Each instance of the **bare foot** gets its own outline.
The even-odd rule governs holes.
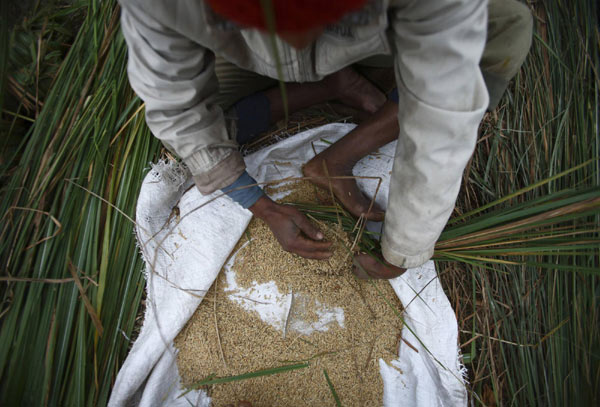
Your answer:
[[[364,122],[374,115],[365,111],[361,109],[357,109],[344,104],[339,102],[330,102],[325,105],[336,115],[345,118],[350,118],[351,122],[354,123],[359,124]]]
[[[364,195],[357,186],[356,180],[352,178],[344,179],[326,178],[326,174],[323,167],[323,162],[327,161],[327,170],[329,177],[342,176],[352,176],[351,168],[347,168],[325,160],[322,153],[307,162],[302,169],[304,176],[313,178],[309,181],[319,187],[329,191],[330,185],[334,195],[350,213],[357,217],[364,214],[368,220],[377,221],[382,221],[384,218],[384,213],[378,205],[374,203],[370,211],[368,212],[371,200]]]
[[[354,262],[353,271],[356,276],[361,279],[369,279],[373,278],[378,279],[392,279],[404,273],[406,269],[395,266],[385,261],[380,254],[380,259],[375,259],[372,255],[366,254],[359,254],[354,257]]]
[[[386,101],[386,97],[381,91],[365,78],[350,67],[347,67],[327,77],[325,80],[337,95],[337,99],[348,106],[371,113],[375,113]]]

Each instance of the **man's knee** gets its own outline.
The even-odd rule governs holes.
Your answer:
[[[530,10],[523,4],[515,0],[492,0],[489,5],[488,38],[482,59],[482,69],[487,70],[508,79],[515,75],[527,56],[531,45],[533,25],[533,19]]]
[[[490,108],[495,107],[511,79],[517,74],[527,55],[531,46],[533,26],[533,18],[529,9],[523,4],[515,0],[491,0],[488,9],[488,37],[480,65],[490,94]]]
[[[523,3],[517,0],[490,0],[488,7],[488,16],[490,24],[487,30],[498,31],[504,31],[513,32],[518,35],[524,35],[532,32],[533,22],[533,18],[530,9]]]
[[[520,62],[519,65],[521,65],[529,52],[531,46],[533,31],[533,17],[529,8],[523,4],[512,0],[507,3],[513,3],[511,9],[512,13],[511,24],[512,37],[518,45],[515,50],[514,58]]]

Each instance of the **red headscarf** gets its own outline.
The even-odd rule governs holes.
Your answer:
[[[312,28],[329,24],[339,20],[342,16],[360,8],[367,0],[269,0],[272,4],[275,18],[275,26],[277,31],[302,31]],[[260,0],[205,0],[216,13],[242,26],[266,29],[264,14]]]

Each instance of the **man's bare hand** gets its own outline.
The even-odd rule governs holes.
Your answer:
[[[395,266],[387,262],[382,257],[376,259],[367,254],[359,254],[354,257],[354,263],[353,272],[358,278],[365,279],[391,279],[397,277],[405,272],[406,269]]]
[[[323,241],[323,234],[298,210],[290,206],[278,204],[267,197],[263,196],[253,205],[249,209],[253,214],[264,221],[269,227],[284,250],[294,253],[306,258],[313,259],[325,259],[331,256],[332,252],[329,250],[332,243]]]

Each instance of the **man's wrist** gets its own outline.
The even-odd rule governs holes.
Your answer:
[[[265,217],[274,203],[267,195],[263,195],[251,206],[248,208],[253,214],[255,216],[262,219]]]

